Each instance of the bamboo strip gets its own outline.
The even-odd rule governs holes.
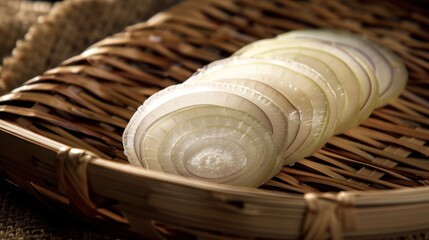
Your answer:
[[[428,130],[421,130],[413,129],[401,126],[394,125],[389,123],[383,122],[379,120],[373,119],[369,119],[361,124],[364,126],[375,128],[384,131],[400,134],[407,136],[414,137],[424,140],[429,140],[429,134]]]
[[[399,113],[395,111],[387,109],[381,109],[376,111],[382,113],[399,118],[405,119],[410,121],[414,121],[418,123],[429,125],[429,121],[427,117],[419,117],[406,115],[402,113]]]

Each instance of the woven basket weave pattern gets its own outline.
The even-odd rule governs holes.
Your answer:
[[[49,190],[67,197],[87,215],[107,218],[129,224],[136,230],[147,236],[157,235],[149,229],[154,228],[164,234],[181,234],[185,232],[204,237],[224,236],[283,238],[326,236],[332,238],[347,238],[391,236],[395,237],[410,233],[421,237],[420,233],[427,231],[429,222],[422,216],[427,207],[427,188],[409,188],[427,185],[429,177],[426,159],[429,154],[428,103],[428,35],[424,30],[429,23],[424,11],[409,5],[389,2],[327,1],[253,1],[249,0],[205,1],[188,0],[144,22],[131,26],[124,31],[97,43],[79,55],[67,60],[61,65],[31,80],[11,93],[0,98],[2,119],[72,147],[85,149],[113,162],[101,160],[91,155],[58,148],[60,163],[38,158],[40,172],[46,172],[45,182],[37,181],[39,191]],[[241,47],[257,39],[271,37],[286,31],[309,27],[325,27],[345,29],[359,33],[393,50],[404,59],[409,70],[410,80],[406,90],[397,101],[377,111],[359,127],[332,138],[323,149],[292,167],[284,167],[281,173],[263,186],[264,190],[238,189],[199,183],[152,173],[143,172],[123,164],[126,160],[122,152],[121,134],[132,114],[148,96],[164,87],[184,81],[195,71],[208,63],[228,56]],[[326,191],[373,190],[378,189],[406,189],[388,192],[389,198],[381,199],[383,191],[366,194],[355,192],[342,192],[338,194],[320,193]],[[392,219],[407,213],[415,215],[416,222],[405,222],[399,227]],[[367,216],[370,209],[377,209],[379,215],[372,217]],[[387,229],[379,230],[375,223],[382,222]],[[394,217],[386,217],[381,212],[396,209],[389,212]],[[408,192],[415,197],[411,200],[405,198]],[[407,202],[407,211],[400,207],[403,202]],[[60,180],[56,178],[58,164]],[[208,222],[203,226],[198,220]],[[290,195],[291,192],[305,195]]]

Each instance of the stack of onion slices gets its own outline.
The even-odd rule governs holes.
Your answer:
[[[371,114],[374,108],[383,106],[398,97],[407,84],[407,71],[401,59],[389,50],[353,33],[322,29],[312,30],[308,29],[289,32],[273,38],[254,42],[237,51],[232,57],[212,63],[201,69],[183,84],[169,87],[153,95],[135,113],[125,130],[123,137],[125,153],[131,164],[153,170],[225,184],[254,187],[259,186],[277,174],[283,165],[291,164],[313,153],[320,148],[334,135],[357,126]]]

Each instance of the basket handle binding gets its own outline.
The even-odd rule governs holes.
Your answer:
[[[87,167],[93,160],[97,158],[96,155],[81,149],[67,147],[62,149],[58,155],[59,164],[58,167],[58,184],[60,192],[64,192],[69,199],[71,205],[86,217],[112,220],[116,222],[128,224],[136,231],[143,236],[150,239],[161,239],[162,237],[153,224],[152,220],[148,219],[135,218],[131,215],[124,213],[125,217],[106,209],[98,208],[95,203],[91,200],[88,179],[88,174]]]
[[[98,216],[99,214],[95,205],[89,197],[88,180],[86,168],[93,158],[93,156],[80,149],[72,148],[62,148],[57,158],[59,160],[58,171],[58,186],[60,191],[66,194],[70,200],[70,203],[74,205],[82,213],[86,216]]]
[[[60,192],[65,193],[69,200],[71,205],[86,217],[106,219],[121,223],[129,224],[131,228],[142,236],[148,239],[165,239],[155,225],[155,223],[149,216],[145,217],[141,215],[138,217],[134,217],[132,213],[124,212],[124,217],[106,209],[98,208],[95,203],[91,200],[90,194],[88,173],[87,168],[90,163],[97,158],[96,155],[88,151],[76,148],[71,148],[67,147],[62,149],[58,155],[59,164],[58,167],[58,180]],[[213,237],[209,234],[196,231],[192,231],[181,229],[181,230],[191,234],[198,239],[207,239]],[[177,228],[169,226],[172,230]]]
[[[104,168],[105,161],[99,158],[94,154],[86,150],[71,147],[42,136],[9,122],[0,119],[0,163],[1,167],[0,172],[15,185],[19,184],[21,189],[33,195],[42,202],[52,208],[52,202],[59,203],[70,208],[90,219],[103,219],[126,227],[130,226],[135,231],[147,239],[162,239],[161,231],[176,231],[185,232],[201,239],[206,239],[214,237],[206,233],[184,228],[153,221],[150,216],[145,217],[141,214],[134,216],[132,211],[118,209],[120,213],[99,207],[91,198],[92,194],[98,190],[92,189],[91,179],[95,181],[104,180],[90,174],[89,167],[92,166]],[[14,174],[13,169],[23,169]],[[40,176],[44,176],[45,180],[40,180]],[[32,167],[21,168],[23,165]],[[157,223],[164,225],[159,227]]]
[[[356,214],[353,202],[355,197],[353,192],[340,192],[336,194],[332,193],[323,193],[319,194],[315,193],[308,193],[304,195],[305,202],[307,203],[307,209],[302,227],[303,239],[315,239],[328,233],[329,238],[335,240],[344,239],[343,232],[346,231],[352,231],[356,229],[355,213]]]

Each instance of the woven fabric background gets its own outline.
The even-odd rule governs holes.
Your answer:
[[[92,239],[90,240],[99,239],[129,239],[129,237],[124,237],[117,233],[108,233],[100,227],[86,223],[79,218],[66,215],[67,214],[57,212],[41,204],[34,198],[13,188],[3,180],[0,180],[0,239],[11,240],[36,239],[74,239],[79,240]]]
[[[108,36],[118,32],[130,25],[144,20],[174,3],[176,0],[104,0],[65,0],[55,2],[48,13],[38,18],[22,38],[17,41],[7,37],[6,40],[16,44],[11,55],[6,54],[1,66],[0,77],[0,93],[5,93],[19,86],[30,78],[35,77],[45,71],[58,65],[66,59],[78,54],[92,44]],[[40,0],[32,2],[28,0],[1,0],[7,2],[21,2],[36,6],[42,3],[50,6],[48,2]],[[12,17],[8,17],[0,11],[0,20],[3,18],[16,20]],[[18,8],[17,12],[25,11],[25,8]],[[0,34],[0,43],[4,41]]]
[[[34,24],[38,17],[46,15],[51,9],[52,5],[50,2],[42,1],[32,2],[24,0],[0,0],[0,45],[1,43],[0,52],[0,62],[5,57],[9,55],[14,47],[17,40],[23,38],[26,33],[30,27]]]

